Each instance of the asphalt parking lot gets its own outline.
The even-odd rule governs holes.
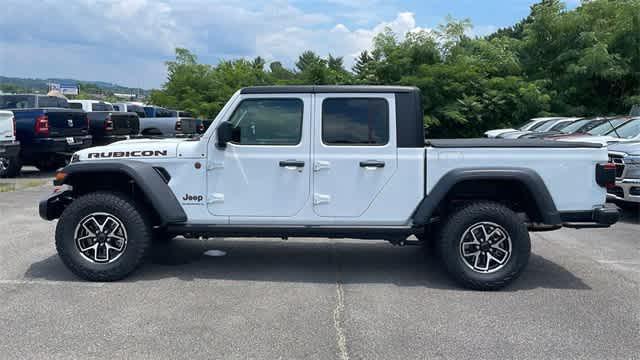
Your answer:
[[[51,189],[35,181],[49,176],[28,172],[23,185],[0,192],[0,357],[7,359],[79,358],[296,359],[539,359],[640,359],[640,216],[636,210],[626,209],[624,220],[610,229],[556,231],[532,234],[534,254],[524,275],[504,291],[488,293],[462,290],[450,281],[433,258],[426,257],[418,247],[393,247],[385,242],[317,239],[267,240],[242,239],[177,240],[155,248],[149,263],[127,280],[115,283],[91,283],[78,280],[62,264],[55,253],[53,235],[55,224],[42,221],[37,215],[36,202]],[[211,257],[203,253],[208,250],[218,250]]]

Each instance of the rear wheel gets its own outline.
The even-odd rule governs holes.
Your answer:
[[[478,202],[463,208],[452,214],[443,226],[438,243],[439,254],[450,275],[457,281],[466,287],[479,290],[496,290],[505,286],[519,276],[527,265],[530,255],[530,239],[526,226],[516,213],[501,204],[490,202]]]
[[[56,248],[61,259],[70,270],[81,278],[92,281],[114,281],[125,277],[135,270],[142,262],[147,253],[152,237],[150,224],[146,213],[124,194],[101,192],[86,194],[72,202],[63,212],[58,222],[56,230]]]
[[[20,173],[20,171],[22,166],[19,157],[0,157],[0,178],[10,178],[17,177]]]

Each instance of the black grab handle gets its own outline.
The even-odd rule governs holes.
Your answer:
[[[284,161],[280,161],[279,164],[280,167],[296,167],[300,168],[304,167],[304,161],[292,160],[286,160]]]
[[[385,165],[385,161],[369,160],[367,161],[362,161],[359,163],[360,167],[370,167],[383,168]]]

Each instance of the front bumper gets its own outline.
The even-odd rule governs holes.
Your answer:
[[[605,206],[586,211],[566,212],[561,212],[560,214],[564,227],[575,228],[606,228],[616,223],[620,217],[620,212],[616,205],[608,204]]]
[[[34,138],[30,144],[23,144],[23,152],[34,154],[47,153],[54,153],[71,154],[75,152],[92,146],[92,135],[81,136],[48,138]]]
[[[59,218],[65,208],[72,200],[72,192],[70,188],[64,187],[48,196],[39,202],[39,216],[43,219],[48,221],[53,220]]]
[[[640,203],[640,179],[626,179],[617,181],[614,188],[608,190],[607,197],[608,200],[617,201]]]
[[[20,143],[17,141],[2,141],[4,142],[0,142],[0,157],[7,158],[15,158],[19,156],[20,150]]]

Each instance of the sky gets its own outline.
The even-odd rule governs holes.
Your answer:
[[[269,61],[277,60],[292,68],[298,55],[307,49],[323,55],[344,56],[345,64],[351,67],[354,58],[360,51],[371,48],[372,38],[387,26],[400,36],[409,31],[434,28],[449,15],[459,19],[470,18],[474,26],[470,35],[485,35],[499,28],[511,25],[528,15],[533,0],[264,0],[43,0],[37,1],[3,0],[3,13],[0,22],[0,75],[33,78],[68,78],[106,81],[132,87],[159,88],[166,79],[165,61],[173,59],[175,47],[184,47],[195,53],[201,63],[215,64],[222,60],[260,56]],[[567,5],[574,8],[579,0],[567,0]]]

